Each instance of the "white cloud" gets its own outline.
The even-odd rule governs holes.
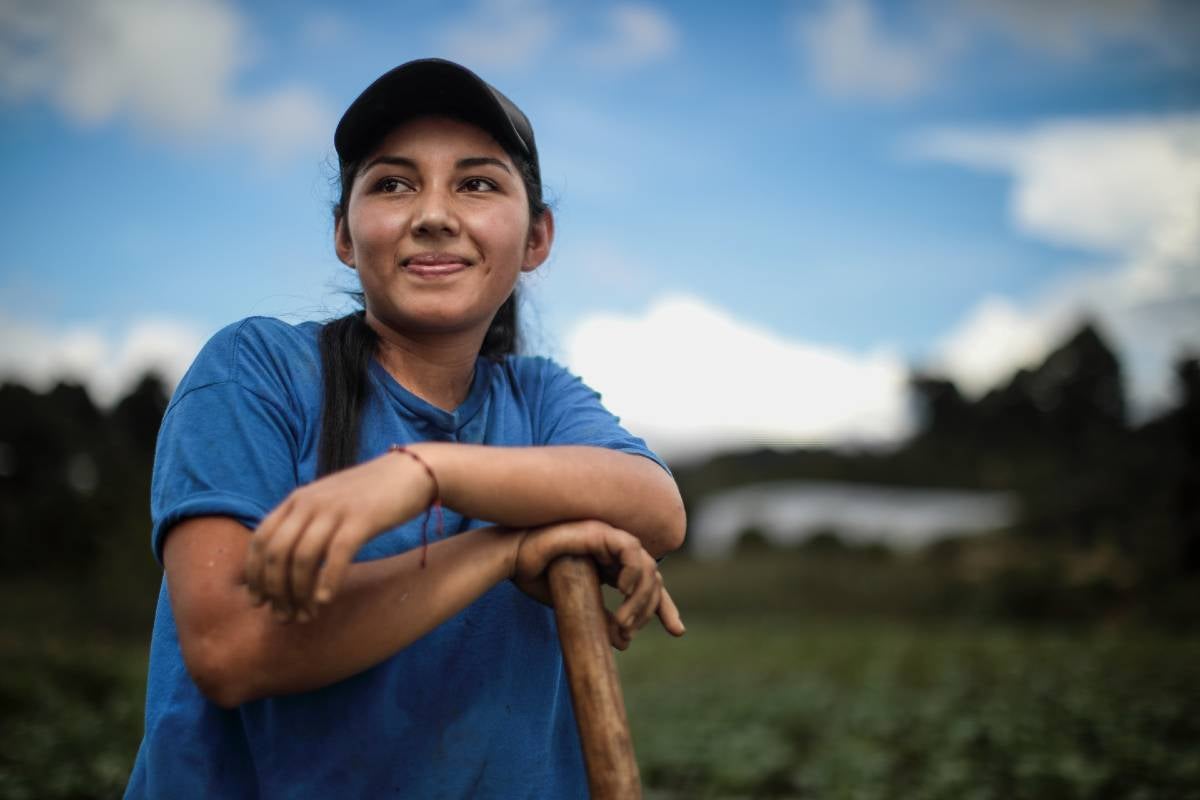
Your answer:
[[[526,66],[537,61],[554,37],[559,27],[559,19],[543,0],[479,0],[465,19],[446,30],[442,37],[442,50],[449,58],[480,69],[494,68],[506,69]]]
[[[1029,48],[1063,60],[1080,61],[1095,58],[1109,46],[1135,46],[1144,55],[1176,62],[1195,59],[1195,52],[1189,53],[1197,41],[1195,11],[1186,4],[1147,0],[978,0],[958,1],[976,19],[978,27],[994,29]]]
[[[531,66],[544,60],[555,45],[570,45],[570,49],[554,56],[590,67],[612,70],[630,69],[666,59],[677,51],[681,37],[675,23],[660,9],[644,3],[622,3],[600,11],[568,17],[559,13],[547,0],[477,0],[464,18],[445,29],[440,40],[441,50],[448,57],[478,69],[517,69]]]
[[[262,156],[269,161],[277,161],[292,154],[310,151],[332,141],[333,118],[323,103],[315,102],[312,93],[301,87],[291,86],[279,89],[267,95],[253,98],[239,98],[229,103],[226,109],[226,133],[256,146]]]
[[[884,351],[864,355],[785,339],[694,298],[668,297],[657,300],[642,316],[593,315],[579,322],[568,336],[568,363],[574,371],[604,395],[606,406],[659,450],[675,458],[702,454],[730,445],[785,445],[852,442],[877,443],[897,441],[910,426],[906,367],[898,356]]]
[[[333,119],[324,103],[308,89],[291,85],[256,93],[241,93],[234,88],[238,72],[249,63],[252,50],[245,20],[223,0],[95,0],[83,4],[61,0],[0,0],[0,94],[12,101],[44,99],[77,124],[93,127],[124,118],[151,135],[189,143],[207,139],[246,144],[273,158],[303,149],[323,146]]]
[[[1128,369],[1134,399],[1143,409],[1160,404],[1168,397],[1171,361],[1185,350],[1200,350],[1200,114],[1178,117],[1105,119],[1048,123],[1026,131],[942,130],[927,133],[914,143],[911,151],[923,157],[1010,175],[1014,182],[1010,206],[1014,227],[1033,238],[1092,250],[1099,265],[1048,286],[1024,306],[994,298],[975,308],[961,325],[942,340],[936,361],[976,393],[1042,357],[1083,317],[1094,318],[1113,339]]]
[[[934,43],[907,41],[885,30],[868,0],[830,0],[822,11],[799,19],[796,28],[797,39],[803,50],[811,77],[819,87],[833,95],[864,97],[870,99],[895,100],[906,98],[924,91],[936,78],[938,66],[948,52],[950,40]]]
[[[321,50],[348,43],[356,35],[353,27],[340,15],[326,11],[317,11],[307,14],[298,29],[298,41],[306,47],[316,50]]]
[[[1068,121],[1044,124],[1029,132],[973,130],[928,131],[914,146],[914,153],[974,168],[1013,174],[1017,179],[1011,208],[1017,228],[1051,242],[1111,253],[1167,248],[1175,258],[1187,255],[1200,217],[1200,205],[1197,201],[1197,127],[1200,117]]]
[[[81,326],[61,331],[31,323],[0,316],[0,380],[15,380],[44,391],[60,380],[69,380],[85,385],[96,403],[107,406],[116,402],[148,371],[155,371],[174,387],[203,345],[204,338],[194,327],[176,321],[149,319],[134,322],[115,337],[96,327]]]
[[[638,4],[621,4],[607,10],[605,15],[606,33],[604,38],[582,49],[582,56],[586,64],[609,69],[629,69],[665,59],[675,53],[679,46],[680,34],[672,20],[662,11],[651,6]]]
[[[966,54],[997,56],[990,48],[999,43],[1008,53],[1060,63],[1096,63],[1109,58],[1134,59],[1178,67],[1196,63],[1200,47],[1200,6],[1151,0],[932,0],[902,5],[903,25],[896,25],[879,11],[889,6],[876,0],[830,0],[814,11],[806,10],[795,19],[795,39],[814,85],[831,95],[888,101],[903,100],[925,93],[956,74],[956,65]]]

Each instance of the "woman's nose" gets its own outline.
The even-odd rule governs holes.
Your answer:
[[[412,226],[412,234],[419,236],[444,235],[457,235],[459,229],[458,220],[453,208],[452,201],[442,191],[430,191],[422,192],[413,211]]]

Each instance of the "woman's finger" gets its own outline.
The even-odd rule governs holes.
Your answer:
[[[261,576],[261,591],[271,601],[276,613],[276,618],[282,621],[289,620],[294,612],[289,591],[289,575],[292,556],[296,544],[310,522],[307,517],[297,513],[292,513],[277,527],[263,548]]]
[[[260,579],[261,575],[261,546],[259,538],[263,534],[256,531],[252,537],[248,548],[243,577],[252,601],[255,606],[261,605],[266,600],[261,591]]]
[[[621,552],[621,568],[617,578],[616,588],[627,598],[635,593],[642,579],[642,567],[635,555],[635,551],[631,549]]]
[[[640,607],[636,622],[636,628],[641,629],[653,618],[660,604],[660,600],[663,589],[663,581],[660,572],[655,568],[647,571],[648,577],[647,581],[650,588],[645,605]]]
[[[628,630],[635,630],[640,627],[656,607],[657,599],[655,595],[658,584],[654,577],[657,571],[652,558],[641,548],[639,543],[622,551],[622,561],[630,565],[630,576],[622,576],[623,590],[627,597],[618,615],[620,624]]]
[[[326,550],[324,563],[319,570],[317,577],[315,600],[318,604],[326,604],[332,601],[339,591],[349,565],[365,538],[360,532],[343,522],[332,535]]]
[[[276,528],[287,517],[292,505],[290,497],[264,518],[252,537],[247,553],[244,575],[247,586],[255,605],[260,605],[268,599],[263,595],[262,575],[264,552]]]
[[[626,650],[631,642],[632,638],[617,622],[615,616],[609,611],[605,609],[608,637],[612,646],[621,651]]]
[[[639,586],[638,590],[624,602],[618,612],[619,621],[623,629],[631,635],[645,625],[645,621],[654,613],[656,600],[652,582],[647,582],[645,586]]]
[[[664,585],[661,591],[657,613],[664,628],[673,636],[682,636],[686,631],[678,609]]]
[[[322,516],[311,521],[296,544],[291,557],[289,589],[292,604],[301,622],[306,622],[315,617],[317,609],[314,597],[317,573],[324,558],[329,541],[341,520],[332,516]]]

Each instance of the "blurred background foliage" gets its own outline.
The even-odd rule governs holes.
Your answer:
[[[1176,367],[1176,404],[1152,419],[1130,420],[1119,361],[1093,328],[1085,326],[1040,364],[976,400],[965,397],[950,380],[918,374],[910,382],[921,425],[905,444],[885,451],[812,449],[739,452],[674,467],[690,511],[731,488],[796,480],[1005,491],[1016,497],[1018,512],[1012,526],[979,535],[944,538],[917,550],[894,551],[886,542],[852,543],[831,528],[782,548],[752,526],[737,533],[737,548],[724,560],[672,555],[663,570],[688,622],[689,635],[677,642],[648,629],[619,660],[643,776],[651,797],[1159,798],[1200,796],[1200,695],[1194,689],[1200,665],[1200,417],[1200,362],[1183,358]],[[139,742],[148,637],[161,574],[149,551],[148,491],[155,436],[169,393],[163,382],[150,374],[111,409],[99,409],[81,387],[63,383],[43,394],[15,384],[0,385],[0,650],[0,798],[87,798],[119,795]]]

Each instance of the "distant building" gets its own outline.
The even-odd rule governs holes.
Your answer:
[[[899,487],[878,485],[804,481],[798,482],[758,484],[725,491],[706,500],[693,514],[689,526],[690,551],[699,557],[724,557],[731,553],[744,533],[754,529],[774,546],[793,546],[821,533],[835,533],[840,540],[852,544],[879,543],[898,550],[914,549],[948,536],[980,534],[1008,527],[1016,520],[1017,504],[1009,493]]]

